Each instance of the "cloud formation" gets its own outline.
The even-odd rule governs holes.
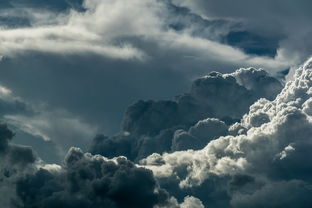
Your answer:
[[[244,131],[238,131],[236,135],[223,136],[210,142],[201,150],[189,150],[160,155],[154,154],[141,161],[142,165],[151,169],[158,178],[177,178],[180,188],[186,189],[202,185],[216,177],[226,181],[232,178],[231,182],[227,182],[224,189],[228,190],[229,206],[236,207],[247,207],[251,206],[260,207],[280,207],[286,204],[295,207],[308,207],[311,203],[307,196],[311,193],[310,185],[311,181],[310,175],[311,169],[308,150],[311,146],[310,138],[312,127],[309,111],[311,91],[312,58],[296,71],[295,80],[287,83],[285,87],[275,100],[261,99],[250,107],[250,112],[245,115],[240,123],[234,124],[231,128],[244,128]],[[293,197],[283,197],[291,193]]]
[[[223,0],[216,2],[212,0],[182,0],[184,1],[173,0],[172,2],[176,5],[185,7],[189,9],[194,13],[208,19],[226,19],[237,20],[243,25],[240,29],[232,30],[229,34],[235,39],[240,41],[240,37],[244,37],[249,41],[247,41],[239,43],[235,40],[234,45],[247,44],[251,40],[251,45],[255,44],[254,49],[261,48],[261,40],[259,41],[253,42],[253,38],[248,37],[249,34],[254,34],[255,38],[258,36],[271,39],[271,46],[275,45],[274,40],[277,42],[277,56],[282,54],[289,57],[296,57],[298,62],[302,62],[310,56],[312,51],[309,35],[311,32],[311,28],[306,26],[311,18],[311,14],[308,8],[311,6],[311,2],[307,0],[303,0],[299,2],[294,2],[290,0],[282,1],[283,0],[278,0],[274,2],[268,0],[260,1],[255,1],[239,0],[234,2],[230,2]],[[228,5],[225,9],[224,5]],[[266,47],[266,49],[270,49],[270,47]],[[263,42],[262,46],[266,44]]]
[[[34,175],[27,176],[17,182],[17,194],[22,200],[25,207],[83,207],[152,207],[157,204],[165,203],[168,197],[166,192],[158,188],[151,172],[145,169],[136,167],[125,158],[120,157],[113,160],[108,160],[100,156],[93,156],[89,154],[84,154],[80,149],[72,148],[68,153],[65,159],[63,167],[55,172],[43,169],[38,170]]]
[[[206,18],[189,7],[172,1],[163,0],[159,1],[150,1],[136,0],[131,2],[123,0],[113,1],[70,1],[60,0],[54,1],[22,0],[5,0],[1,2],[0,23],[0,41],[1,45],[0,54],[1,58],[0,67],[1,82],[15,93],[29,101],[35,100],[49,104],[47,111],[54,112],[62,109],[80,120],[93,126],[98,125],[101,131],[108,135],[112,135],[118,132],[124,109],[138,99],[167,99],[186,90],[192,79],[215,70],[225,73],[233,72],[234,68],[252,66],[265,69],[272,74],[278,71],[284,70],[298,63],[297,57],[277,49],[281,40],[281,37],[271,37],[251,31],[243,25],[240,19],[219,17],[215,18]],[[272,51],[277,51],[276,56],[246,52],[245,48],[255,50],[260,46]],[[238,43],[241,38],[249,44],[243,43]],[[242,38],[241,32],[248,35]],[[43,116],[49,118],[51,114]],[[90,128],[85,131],[90,133]]]
[[[88,207],[106,206],[111,207],[210,207],[231,207],[240,208],[253,206],[258,207],[279,207],[288,206],[305,208],[311,206],[311,178],[310,174],[312,170],[309,157],[311,145],[310,136],[312,132],[311,114],[312,58],[297,70],[294,80],[287,83],[282,91],[274,98],[269,99],[261,98],[250,106],[249,112],[244,115],[239,123],[226,123],[219,119],[208,118],[197,122],[186,130],[176,130],[173,139],[177,151],[181,147],[182,151],[160,154],[154,153],[140,161],[140,166],[121,156],[109,159],[105,157],[84,152],[78,148],[71,148],[64,159],[64,163],[60,165],[46,164],[38,158],[31,148],[17,145],[10,143],[14,134],[4,125],[0,125],[1,183],[2,203],[10,207],[73,207],[77,206]],[[241,69],[231,74],[223,74],[214,73],[200,79],[216,79],[228,82],[233,80],[248,91],[258,88],[257,82],[274,83],[264,86],[271,87],[279,82],[256,69],[250,69]],[[131,133],[140,134],[144,132],[152,135],[156,133],[145,126],[142,130],[134,128],[132,132],[124,132],[123,137],[127,139]],[[186,137],[193,137],[193,141],[199,139],[202,144],[195,143],[193,149],[183,150],[184,145],[191,145]],[[156,105],[157,109],[167,109],[167,105]],[[161,130],[162,134],[175,128],[165,126],[166,131]],[[259,95],[266,94],[266,90],[259,88]],[[111,140],[101,135],[97,140]],[[112,141],[113,151],[121,148],[115,148]],[[205,148],[200,146],[207,142]],[[191,93],[183,96],[195,95]]]
[[[120,155],[124,155],[133,160],[140,159],[154,153],[159,153],[190,149],[202,149],[209,141],[218,137],[227,135],[229,126],[239,120],[248,110],[250,105],[258,99],[263,97],[272,100],[282,90],[282,85],[279,81],[260,69],[249,68],[247,69],[240,69],[233,73],[229,74],[224,74],[213,72],[201,78],[195,80],[192,85],[190,92],[177,96],[175,100],[143,101],[138,101],[127,109],[124,117],[122,130],[120,134],[110,138],[100,135],[95,138],[90,150],[92,153],[101,154],[108,157],[112,157]]]
[[[38,51],[43,52],[61,54],[95,54],[115,59],[136,60],[145,61],[153,57],[148,46],[152,44],[162,50],[171,50],[175,53],[181,49],[185,52],[184,56],[197,57],[197,59],[208,59],[214,62],[220,61],[220,57],[225,57],[228,63],[237,65],[242,62],[248,65],[261,66],[277,70],[295,64],[297,60],[286,57],[281,53],[274,58],[248,55],[241,50],[222,43],[221,38],[238,23],[223,20],[221,17],[219,21],[210,21],[190,13],[187,9],[178,6],[169,1],[148,1],[136,0],[130,3],[124,0],[112,1],[103,1],[85,0],[82,4],[83,10],[71,9],[57,12],[46,10],[44,13],[35,8],[28,9],[34,4],[23,4],[16,10],[11,10],[10,16],[16,12],[19,18],[21,13],[25,14],[23,18],[29,21],[28,27],[19,27],[12,29],[2,29],[0,39],[2,46],[0,53],[5,56],[12,56],[26,52]],[[179,21],[179,15],[183,20]]]
[[[137,167],[134,163],[121,156],[112,159],[108,159],[102,156],[85,153],[79,148],[72,147],[67,154],[62,165],[46,164],[38,158],[31,148],[12,144],[11,143],[14,134],[6,125],[0,124],[0,152],[1,156],[0,177],[0,191],[1,195],[0,200],[2,206],[13,208],[26,207],[36,207],[40,208],[59,207],[80,207],[84,208],[99,207],[113,207],[120,208],[125,207],[168,208],[185,208],[190,207],[199,208],[203,208],[203,205],[199,199],[189,196],[185,197],[183,202],[179,204],[175,198],[169,196],[168,192],[160,188],[151,171],[141,167]]]

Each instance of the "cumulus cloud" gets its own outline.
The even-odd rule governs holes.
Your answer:
[[[187,132],[183,130],[179,130],[175,131],[172,142],[171,150],[174,151],[192,149],[201,149],[206,146],[207,143],[212,140],[221,136],[224,136],[228,134],[228,127],[224,122],[217,119],[213,119],[209,118],[204,120],[199,121],[196,125],[192,126]]]
[[[240,124],[235,124],[235,128],[244,128],[245,130],[236,135],[224,136],[209,142],[206,147],[197,151],[192,150],[161,154],[154,154],[141,161],[142,165],[153,170],[154,174],[160,178],[176,178],[181,189],[188,189],[197,186],[201,187],[208,181],[212,180],[216,177],[225,181],[233,180],[223,185],[228,191],[229,205],[235,207],[281,207],[287,204],[294,207],[307,207],[312,203],[306,198],[310,193],[311,179],[309,175],[311,169],[308,149],[312,148],[310,138],[312,127],[310,115],[306,113],[309,105],[311,93],[311,74],[312,58],[297,70],[294,81],[290,81],[276,98],[272,101],[261,99],[250,107],[250,112],[245,115]],[[293,197],[283,197],[289,194]],[[307,203],[298,203],[304,201]]]
[[[124,118],[122,131],[117,135],[110,138],[101,135],[95,138],[91,148],[91,152],[103,155],[109,157],[124,155],[133,160],[140,159],[154,153],[159,153],[190,149],[202,149],[209,141],[218,137],[227,135],[229,126],[239,120],[248,110],[250,105],[258,99],[264,97],[272,101],[282,88],[282,84],[263,70],[259,69],[249,68],[247,69],[240,69],[233,73],[229,74],[224,74],[213,72],[201,78],[195,80],[192,85],[190,92],[177,96],[175,100],[143,101],[138,101],[127,109]],[[233,126],[229,131],[235,131]]]
[[[121,156],[112,159],[108,159],[102,156],[85,153],[79,148],[72,147],[67,154],[62,165],[46,164],[37,157],[30,147],[19,146],[10,143],[14,134],[6,125],[0,124],[0,152],[1,156],[0,165],[0,191],[1,195],[0,200],[1,204],[6,207],[38,207],[42,208],[55,207],[120,207],[136,207],[181,208],[195,207],[202,208],[203,206],[200,200],[190,196],[186,197],[180,205],[175,198],[170,196],[164,189],[160,188],[151,171],[141,167],[137,167],[134,163]]]
[[[153,207],[154,205],[164,203],[168,197],[166,192],[158,188],[151,172],[142,168],[138,168],[132,163],[121,157],[113,160],[109,160],[99,156],[93,156],[90,154],[84,154],[80,149],[72,148],[68,153],[65,159],[63,168],[54,172],[44,169],[40,169],[33,175],[26,176],[17,182],[17,194],[22,200],[24,207],[74,207],[78,206],[83,207]]]

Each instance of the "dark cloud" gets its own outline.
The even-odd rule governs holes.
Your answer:
[[[279,0],[273,2],[268,0],[260,1],[255,1],[239,0],[234,2],[230,2],[223,0],[217,2],[208,0],[209,1],[199,0],[192,1],[188,0],[178,1],[173,0],[174,4],[188,8],[193,12],[209,19],[211,18],[236,20],[242,24],[240,30],[235,29],[229,32],[225,38],[229,44],[243,49],[244,51],[255,54],[261,54],[273,56],[277,50],[277,56],[282,55],[286,55],[287,57],[296,56],[299,62],[302,62],[310,56],[312,48],[307,43],[310,41],[308,37],[311,32],[309,25],[311,14],[309,9],[311,6],[311,2],[307,0],[303,0],[299,2],[294,2],[290,0],[285,1]]]
[[[270,76],[264,71],[251,68],[249,69],[241,69],[231,74],[224,74],[213,72],[206,76],[194,81],[190,92],[177,96],[175,100],[143,101],[139,101],[131,106],[127,109],[124,117],[122,130],[120,134],[112,137],[99,136],[95,138],[91,147],[91,152],[103,155],[109,157],[124,155],[133,160],[142,158],[156,152],[158,153],[189,149],[201,149],[211,140],[220,136],[226,135],[228,131],[228,125],[240,120],[244,113],[248,111],[250,105],[258,99],[262,97],[273,100],[282,88],[281,82]],[[219,118],[217,119],[210,119],[199,121],[206,118]]]
[[[3,124],[0,124],[0,185],[1,183],[0,192],[0,203],[5,207],[12,207],[12,204],[17,202],[18,200],[15,194],[15,183],[16,179],[24,174],[24,173],[31,172],[33,165],[37,158],[35,154],[30,147],[12,144],[11,141],[14,135],[12,131],[8,129],[7,125]]]
[[[1,130],[0,145],[1,152],[5,152],[7,150],[9,143],[9,142],[12,138],[14,136],[13,132],[10,131],[7,127],[7,126],[2,124],[0,129]]]
[[[244,25],[244,22],[235,19],[225,18],[222,16],[219,18],[206,18],[193,11],[191,7],[183,6],[172,3],[172,1],[166,1],[166,4],[171,14],[168,19],[168,23],[169,27],[175,30],[180,31],[186,31],[192,29],[192,35],[196,37],[200,37],[229,45],[240,49],[244,51],[245,53],[253,55],[275,57],[279,48],[279,42],[283,40],[284,37],[280,34],[263,34],[259,32],[254,32]],[[207,16],[209,17],[209,13]]]
[[[24,131],[12,126],[9,128],[14,129],[15,135],[15,137],[13,143],[27,146],[31,146],[34,151],[39,155],[41,159],[47,163],[53,163],[62,161],[63,157],[58,146],[59,145],[56,145],[54,141],[45,141],[44,138],[30,134]]]
[[[3,124],[0,124],[0,153],[2,156],[2,158],[6,158],[3,160],[8,160],[8,167],[11,166],[18,165],[22,165],[22,166],[33,163],[35,160],[35,156],[30,147],[23,146],[11,144],[10,143],[14,135],[12,131],[8,129],[7,125]],[[1,168],[6,168],[2,166],[1,166]]]
[[[0,124],[0,152],[1,156],[0,177],[0,192],[2,195],[0,198],[0,203],[7,207],[36,207],[40,208],[51,207],[119,207],[153,207],[157,205],[160,207],[177,207],[179,203],[174,199],[169,197],[168,193],[164,190],[160,188],[151,171],[144,168],[138,167],[124,157],[120,157],[110,160],[101,156],[88,153],[83,153],[81,149],[77,148],[71,148],[65,158],[62,166],[45,164],[39,161],[31,149],[32,148],[10,144],[14,134],[6,125]],[[186,199],[186,203],[193,201],[198,202],[192,198],[192,200]]]
[[[0,147],[1,154],[4,159],[5,160],[9,161],[7,165],[10,166],[10,165],[19,164],[25,164],[32,163],[35,159],[34,153],[32,151],[29,147],[19,145],[15,144],[10,144],[12,139],[15,135],[12,131],[8,129],[7,125],[1,124],[0,127],[1,132]],[[0,167],[4,169],[6,168],[4,167]],[[6,164],[6,162],[3,163]]]
[[[125,158],[118,158],[114,161],[108,161],[101,157],[85,154],[80,150],[76,148],[72,148],[67,155],[64,163],[63,170],[56,173],[41,169],[33,175],[27,176],[17,182],[17,194],[22,200],[25,207],[78,207],[152,207],[157,204],[166,203],[168,196],[166,192],[158,188],[155,180],[153,177],[152,172],[143,168],[138,168],[132,163]]]

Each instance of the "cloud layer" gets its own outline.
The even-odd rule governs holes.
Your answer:
[[[10,56],[27,52],[35,51],[62,54],[96,54],[115,59],[126,59],[146,60],[152,57],[149,47],[151,43],[163,50],[180,51],[182,48],[186,56],[208,59],[215,62],[220,60],[220,57],[226,57],[227,62],[234,64],[242,62],[248,65],[259,66],[261,65],[272,69],[286,68],[298,61],[279,53],[275,58],[250,56],[241,50],[222,43],[222,39],[236,23],[228,22],[222,18],[218,21],[210,21],[190,13],[187,9],[178,6],[169,1],[148,1],[136,0],[130,3],[124,0],[112,1],[105,1],[85,0],[82,5],[84,9],[80,10],[70,9],[64,12],[55,12],[46,10],[44,13],[34,8],[30,9],[25,6],[17,8],[15,16],[21,16],[19,10],[23,11],[25,19],[29,21],[30,26],[24,28],[2,29],[0,39],[2,46],[0,52],[5,56]],[[9,16],[14,16],[14,10],[11,11]],[[51,22],[51,18],[56,19]],[[182,20],[178,21],[180,16]]]

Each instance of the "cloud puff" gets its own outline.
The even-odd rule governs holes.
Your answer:
[[[231,74],[224,74],[213,72],[201,78],[195,80],[192,85],[190,92],[177,96],[175,100],[143,101],[139,101],[129,107],[126,111],[123,122],[123,127],[120,134],[112,137],[99,136],[95,138],[91,148],[91,152],[103,155],[109,157],[124,155],[133,160],[139,159],[154,153],[159,153],[190,149],[201,149],[211,140],[218,137],[227,135],[228,131],[228,125],[240,120],[243,115],[248,111],[250,105],[258,99],[262,97],[272,100],[279,93],[282,88],[281,83],[277,80],[269,75],[263,70],[251,68],[247,69],[240,69]],[[216,118],[214,119],[205,119],[207,118]]]
[[[78,206],[83,207],[152,207],[157,204],[165,203],[168,197],[166,192],[158,188],[151,172],[142,168],[138,168],[132,163],[121,157],[113,160],[108,160],[100,156],[93,156],[90,154],[84,154],[80,149],[72,148],[68,153],[65,159],[63,168],[54,172],[43,169],[38,170],[35,174],[24,177],[17,182],[17,194],[22,200],[24,207],[74,207]]]
[[[90,138],[95,137],[97,130],[97,128],[89,125],[65,111],[59,110],[58,112],[57,110],[49,112],[43,110],[46,108],[37,108],[37,114],[33,116],[13,115],[6,115],[3,120],[21,131],[30,135],[41,138],[45,141],[50,141],[57,145],[60,155],[64,155],[71,146],[78,146],[82,147],[88,144]]]
[[[232,182],[225,183],[224,187],[228,190],[229,203],[234,207],[247,207],[251,206],[260,207],[278,207],[286,204],[296,207],[308,207],[311,203],[306,197],[310,194],[311,170],[309,151],[311,144],[312,122],[308,112],[312,86],[311,76],[312,72],[312,58],[297,70],[294,81],[290,81],[276,98],[272,101],[261,99],[250,107],[250,112],[245,115],[240,124],[235,124],[232,129],[237,127],[246,129],[237,135],[224,136],[209,142],[202,150],[196,151],[192,150],[161,154],[154,154],[141,161],[142,165],[153,170],[154,174],[160,178],[177,178],[180,187],[186,189],[196,186],[204,186],[206,182],[212,180],[216,177],[226,181],[232,178]],[[291,193],[292,197],[283,197]],[[297,203],[303,200],[307,203]]]
[[[175,131],[172,142],[171,150],[174,151],[192,149],[201,149],[206,146],[207,143],[212,140],[221,136],[224,136],[228,134],[228,127],[224,122],[217,119],[213,119],[209,118],[204,120],[199,121],[196,125],[192,126],[187,132],[183,130],[179,130]]]

